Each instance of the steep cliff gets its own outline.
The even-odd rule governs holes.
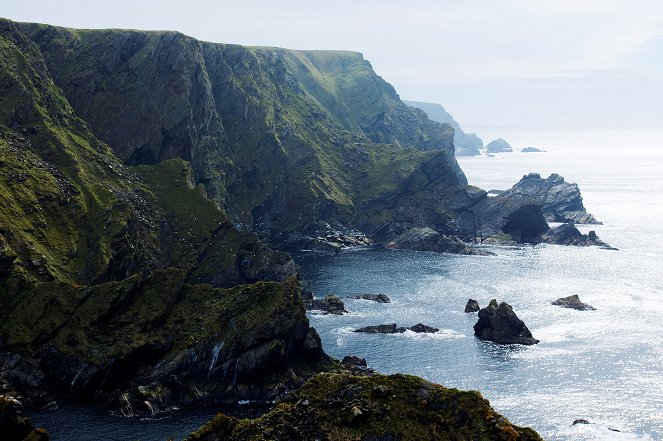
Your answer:
[[[454,118],[442,105],[438,104],[424,102],[410,101],[403,101],[408,105],[423,110],[431,120],[448,124],[454,129],[454,143],[456,156],[472,156],[480,154],[480,149],[483,149],[483,140],[473,133],[465,133],[462,129],[459,124]]]
[[[274,48],[254,48],[202,42],[175,32],[149,32],[114,30],[74,30],[41,25],[22,24],[22,29],[39,45],[54,78],[80,116],[87,121],[98,138],[107,143],[125,164],[149,164],[176,157],[191,161],[196,182],[204,185],[208,194],[220,203],[234,223],[274,238],[293,231],[312,232],[327,224],[378,229],[386,222],[372,215],[377,203],[392,216],[406,208],[394,202],[374,201],[375,192],[356,182],[363,181],[382,189],[396,182],[412,181],[425,172],[435,182],[444,182],[443,194],[454,194],[467,184],[453,156],[452,128],[429,120],[423,112],[403,104],[392,87],[376,74],[359,53],[326,51],[298,51]],[[434,209],[447,211],[443,229],[453,230],[453,212],[443,205]],[[393,164],[411,156],[415,159],[402,168]],[[417,214],[427,217],[426,207],[416,207]],[[436,167],[423,170],[426,165],[434,162]]]

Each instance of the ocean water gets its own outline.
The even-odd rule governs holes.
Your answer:
[[[362,300],[345,299],[349,314],[341,316],[310,314],[311,322],[320,333],[325,350],[333,356],[358,355],[366,358],[370,367],[386,373],[400,372],[418,375],[449,387],[480,390],[496,409],[517,424],[534,427],[546,440],[663,439],[663,226],[663,133],[654,131],[612,132],[520,133],[509,140],[518,146],[533,145],[548,150],[544,153],[507,153],[489,157],[463,158],[459,161],[471,184],[487,189],[506,189],[532,170],[547,176],[554,171],[579,184],[587,210],[605,224],[592,227],[602,239],[620,250],[542,245],[517,248],[491,247],[496,256],[460,256],[422,252],[359,250],[336,255],[302,254],[297,258],[315,294],[333,293],[342,297],[355,293],[381,292],[391,296],[392,304],[379,304]],[[510,303],[541,343],[534,346],[503,346],[477,340],[472,333],[477,314],[464,314],[463,309],[468,298],[476,298],[483,307],[493,298]],[[442,329],[436,334],[369,335],[351,332],[358,327],[386,323],[410,326],[420,322]],[[578,311],[552,306],[550,302],[575,293],[598,310]],[[591,425],[571,425],[579,417],[591,421]]]
[[[587,209],[605,224],[590,228],[620,251],[552,246],[512,248],[492,247],[497,256],[460,256],[422,252],[359,250],[334,255],[302,254],[295,256],[316,294],[334,293],[341,296],[380,291],[390,296],[393,303],[383,305],[361,300],[346,300],[347,316],[309,315],[328,353],[339,358],[349,354],[365,357],[371,367],[386,373],[411,373],[450,387],[480,390],[496,409],[517,424],[532,426],[548,440],[663,439],[663,227],[663,131],[618,132],[514,133],[507,140],[521,147],[532,145],[546,149],[546,153],[506,153],[490,157],[464,158],[459,161],[471,184],[487,189],[506,189],[530,171],[555,172],[580,185]],[[30,413],[35,423],[48,429],[53,440],[148,440],[180,439],[212,417],[214,409],[181,412],[159,419],[117,418],[97,408],[65,405],[60,410]],[[494,345],[475,339],[472,329],[477,315],[462,312],[470,296],[484,306],[493,298],[510,303],[541,343],[530,347]],[[442,329],[436,334],[368,335],[350,332],[357,327],[392,322],[409,327],[419,322]],[[598,310],[582,312],[551,306],[553,300],[575,293]],[[571,426],[576,418],[584,418],[596,424]]]

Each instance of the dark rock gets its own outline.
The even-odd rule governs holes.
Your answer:
[[[478,314],[479,320],[474,326],[475,335],[482,340],[487,340],[502,344],[516,344],[531,345],[539,343],[539,340],[533,338],[531,333],[522,320],[517,317],[511,306],[504,302],[498,304],[494,298],[488,306],[480,310]]]
[[[348,296],[348,298],[355,299],[360,299],[373,301],[379,303],[390,303],[390,298],[384,294],[380,293],[369,293],[367,294],[359,294],[351,296]]]
[[[406,327],[399,327],[395,324],[382,324],[384,325],[369,326],[363,327],[355,330],[352,332],[373,333],[380,333],[387,334],[402,333],[406,331]]]
[[[508,142],[501,138],[489,142],[486,146],[486,152],[491,153],[512,152],[513,150],[511,146],[510,146]]]
[[[308,310],[317,310],[322,311],[329,314],[342,315],[343,313],[347,313],[342,300],[336,296],[332,294],[330,294],[321,299],[317,298],[312,299],[310,303],[306,304]]]
[[[465,307],[465,313],[477,312],[480,310],[480,306],[478,302],[476,300],[472,299],[468,299],[468,301]]]
[[[434,333],[439,331],[439,329],[419,323],[409,328],[412,331],[418,333]]]
[[[544,152],[543,150],[533,147],[526,147],[522,149],[521,152],[529,153],[532,152]]]
[[[591,424],[588,420],[582,419],[577,419],[571,424],[574,425],[578,424],[582,424],[586,425]]]
[[[615,249],[606,243],[600,240],[594,231],[590,231],[587,235],[583,234],[577,229],[573,223],[567,223],[550,229],[541,236],[541,242],[546,243],[560,245],[587,246],[598,246],[607,249]]]
[[[571,295],[571,296],[560,298],[552,303],[552,305],[560,306],[564,307],[583,311],[586,310],[593,310],[597,309],[587,304],[580,301],[578,295]]]
[[[367,367],[367,363],[365,359],[360,357],[354,356],[346,356],[342,359],[341,363],[350,366],[363,367]]]
[[[0,438],[4,441],[46,441],[50,438],[43,429],[35,429],[32,425],[30,419],[23,416],[18,412],[18,403],[15,399],[0,394]]]
[[[425,227],[421,228],[412,228],[397,237],[386,245],[390,248],[420,251],[426,251],[445,252],[457,254],[472,254],[472,250],[467,247],[461,240],[454,236],[444,235],[430,228]]]

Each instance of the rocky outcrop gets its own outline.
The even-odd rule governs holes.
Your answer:
[[[480,310],[480,306],[478,302],[476,300],[472,299],[468,299],[467,303],[464,310],[465,313],[477,312]]]
[[[400,235],[388,243],[386,247],[397,249],[404,249],[418,251],[424,251],[447,252],[457,254],[472,254],[472,251],[460,240],[456,237],[442,234],[430,228],[423,227],[421,228],[413,228]]]
[[[599,239],[594,230],[587,234],[583,234],[577,229],[573,223],[566,223],[549,230],[541,236],[541,242],[545,243],[561,245],[586,246],[596,246],[608,249],[615,249]]]
[[[439,329],[419,323],[409,328],[404,327],[400,327],[395,324],[387,324],[372,326],[368,326],[357,329],[352,332],[368,333],[391,334],[399,333],[403,333],[408,330],[418,333],[434,333],[439,331]]]
[[[477,392],[466,392],[442,387],[415,377],[398,374],[390,376],[376,375],[321,374],[311,379],[298,391],[277,404],[270,412],[254,420],[244,421],[220,414],[188,437],[187,441],[234,441],[263,438],[277,441],[326,439],[381,440],[425,440],[468,439],[520,441],[541,441],[539,435],[531,429],[515,426],[494,411],[486,400]]]
[[[346,356],[342,359],[341,363],[345,365],[359,367],[367,367],[367,363],[365,359],[360,357],[354,356]]]
[[[0,375],[6,389],[19,393],[36,406],[55,397],[93,398],[98,401],[105,401],[124,414],[154,413],[178,406],[243,399],[267,400],[298,386],[328,360],[323,351],[317,333],[309,326],[300,298],[298,283],[293,279],[283,283],[261,282],[229,289],[216,289],[206,285],[186,285],[184,271],[172,269],[111,283],[87,287],[75,287],[55,282],[37,285],[23,294],[35,301],[20,303],[0,312],[0,351],[14,353],[2,361]]]
[[[4,441],[48,441],[49,437],[43,429],[33,427],[29,419],[21,415],[18,410],[18,402],[14,399],[4,395],[0,395],[0,433]]]
[[[523,321],[518,318],[509,304],[503,302],[498,305],[494,298],[488,306],[480,310],[478,314],[479,321],[474,325],[474,333],[480,339],[502,344],[514,344],[531,345],[539,343],[539,340],[533,338],[531,333]]]
[[[486,145],[486,149],[487,153],[493,153],[512,152],[513,150],[509,143],[503,139],[499,138],[490,142]]]
[[[348,298],[355,299],[361,299],[366,300],[373,301],[377,303],[389,303],[391,302],[390,298],[386,295],[381,293],[369,293],[365,294],[359,294],[348,296]]]
[[[306,309],[314,311],[321,311],[327,314],[341,315],[348,312],[345,308],[343,302],[340,298],[333,294],[329,294],[322,298],[314,298],[309,301],[305,302]]]
[[[581,301],[580,300],[578,295],[571,295],[571,296],[560,298],[553,302],[552,301],[552,305],[584,311],[589,310],[596,310],[596,308]]]
[[[483,141],[475,133],[465,133],[452,115],[448,113],[442,105],[431,103],[412,101],[404,101],[405,104],[423,110],[431,120],[448,124],[454,129],[454,143],[456,156],[471,156],[480,155],[480,151],[483,147]]]
[[[545,151],[534,147],[526,147],[522,149],[521,152],[528,153],[544,152]]]

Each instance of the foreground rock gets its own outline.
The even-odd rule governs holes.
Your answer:
[[[359,294],[351,296],[348,296],[348,298],[355,299],[360,299],[372,301],[379,303],[390,303],[390,298],[384,294],[380,293],[369,293],[367,294]]]
[[[404,333],[407,329],[417,333],[434,333],[439,331],[439,329],[419,323],[409,328],[403,327],[399,327],[395,324],[387,324],[372,326],[368,326],[357,329],[352,332],[372,333],[389,334],[400,333]]]
[[[538,441],[542,438],[532,429],[516,426],[494,411],[480,393],[461,391],[430,383],[420,378],[398,374],[390,376],[374,375],[320,374],[308,381],[300,390],[288,397],[265,415],[252,420],[242,420],[219,414],[201,428],[190,435],[186,441],[236,441],[252,439],[268,439],[278,441],[303,440],[361,440],[365,441],[470,440]]]
[[[480,306],[478,302],[476,300],[472,299],[468,299],[468,301],[465,307],[465,313],[477,312],[480,310]]]
[[[552,305],[584,311],[587,310],[596,310],[596,308],[581,301],[580,300],[578,295],[571,295],[571,296],[560,298],[553,302],[552,301]]]
[[[615,249],[606,243],[600,240],[594,231],[591,231],[587,234],[583,234],[577,229],[573,223],[567,223],[550,229],[541,236],[541,242],[545,243],[561,245],[584,246],[596,246],[608,249]]]
[[[342,300],[334,295],[330,294],[325,296],[324,298],[314,298],[309,301],[305,305],[308,310],[322,311],[329,314],[341,315],[348,312],[345,308]]]
[[[501,138],[489,142],[486,146],[486,152],[491,153],[512,152],[513,150],[511,146],[508,142]]]
[[[18,404],[14,399],[0,394],[0,438],[4,441],[48,441],[49,437],[43,429],[35,429],[28,418],[21,416],[18,410]]]
[[[475,335],[480,339],[502,344],[514,344],[531,345],[539,343],[539,340],[533,338],[531,333],[523,321],[518,318],[509,304],[503,302],[498,305],[494,298],[488,306],[480,310],[478,314],[479,320],[474,326]]]

